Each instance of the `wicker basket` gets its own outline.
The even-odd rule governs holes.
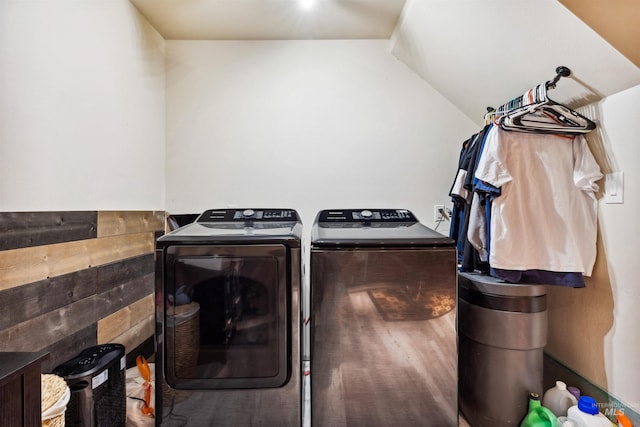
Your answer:
[[[64,379],[54,374],[43,374],[41,377],[41,400],[42,426],[51,427],[64,427],[65,423],[65,413],[67,404],[70,398],[70,391]]]
[[[168,347],[174,351],[175,372],[178,377],[187,378],[194,378],[199,353],[200,335],[200,318],[199,311],[200,307],[197,302],[193,302],[183,305],[170,307],[167,312],[167,337]]]

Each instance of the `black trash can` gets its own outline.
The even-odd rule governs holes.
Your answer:
[[[512,284],[489,276],[469,273],[458,273],[458,332],[459,408],[473,427],[518,426],[527,413],[529,392],[543,393],[543,350],[547,340],[547,314],[546,285]]]
[[[125,346],[114,343],[94,346],[87,348],[72,359],[56,367],[52,372],[65,379],[71,391],[71,395],[65,415],[65,426],[99,427],[101,426],[124,427],[126,423]]]

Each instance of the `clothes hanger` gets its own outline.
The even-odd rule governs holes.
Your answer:
[[[498,109],[499,117],[498,121],[503,130],[523,132],[575,135],[587,133],[596,128],[595,123],[586,117],[563,105],[550,99],[547,93],[548,89],[553,89],[560,78],[570,75],[570,70],[566,67],[558,67],[556,71],[557,75],[553,80],[536,86]],[[514,105],[519,105],[515,108],[509,108]]]
[[[484,125],[486,126],[490,124],[495,120],[496,116],[496,112],[495,108],[489,106],[488,108],[487,106],[487,112],[485,113],[484,120]]]

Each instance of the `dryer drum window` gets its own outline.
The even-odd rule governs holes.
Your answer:
[[[195,246],[172,246],[167,249],[164,294],[164,372],[168,385],[177,389],[220,389],[280,387],[288,382],[291,371],[290,325],[289,318],[289,285],[286,271],[288,252],[283,244],[245,246],[207,245]]]

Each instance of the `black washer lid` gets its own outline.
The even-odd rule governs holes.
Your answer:
[[[210,209],[201,214],[195,221],[159,238],[156,245],[157,249],[170,244],[217,244],[254,242],[267,243],[285,243],[292,247],[299,247],[302,234],[302,225],[298,213],[292,209]]]
[[[427,227],[419,222],[413,213],[406,209],[333,209],[320,211],[317,216],[311,231],[311,242],[313,247],[381,247],[385,246],[406,247],[414,247],[455,246],[455,241]]]

